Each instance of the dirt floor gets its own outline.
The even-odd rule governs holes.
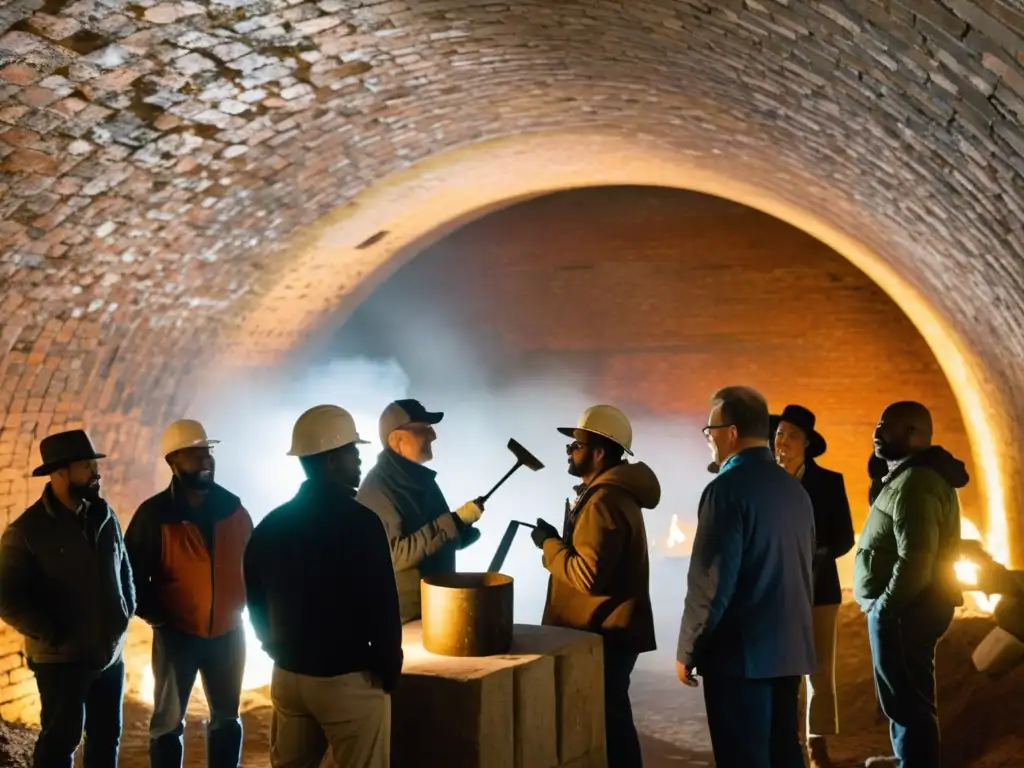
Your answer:
[[[940,645],[938,662],[940,682],[939,697],[943,728],[945,764],[957,768],[1009,768],[1021,765],[1024,752],[1024,733],[1019,727],[1019,703],[1024,693],[1024,666],[1004,678],[992,680],[974,672],[969,656],[992,625],[989,619],[960,616]],[[685,768],[712,766],[700,691],[682,687],[674,678],[671,649],[661,642],[662,650],[645,658],[633,677],[633,700],[636,719],[643,736],[646,768]],[[832,750],[839,768],[855,768],[868,756],[889,753],[887,726],[875,703],[864,620],[854,605],[846,604],[841,612],[839,665],[841,736],[835,739]],[[266,689],[244,694],[245,741],[243,763],[248,768],[268,767],[267,740],[270,712]],[[146,733],[150,709],[129,695],[125,702],[125,725],[120,765],[124,768],[143,768],[148,765]],[[23,728],[0,723],[0,766],[26,766],[33,733]],[[198,697],[190,709],[186,748],[186,766],[204,766],[203,705]]]

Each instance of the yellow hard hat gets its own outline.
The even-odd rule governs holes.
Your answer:
[[[167,426],[163,433],[161,441],[161,455],[165,457],[179,450],[195,447],[211,447],[221,441],[209,439],[205,429],[200,422],[189,419],[180,419]]]
[[[359,437],[354,420],[350,413],[344,409],[334,405],[319,405],[309,409],[299,417],[293,428],[291,449],[287,455],[299,457],[315,455],[339,448],[352,443],[359,444],[368,443]]]
[[[557,429],[560,433],[572,437],[574,430],[582,430],[602,436],[621,446],[629,455],[633,455],[631,448],[632,438],[632,428],[628,419],[622,411],[610,405],[595,405],[584,411],[575,427],[566,427]]]

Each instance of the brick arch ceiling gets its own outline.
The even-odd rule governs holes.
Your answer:
[[[304,342],[404,257],[449,226],[488,208],[550,189],[601,183],[649,183],[700,189],[754,205],[802,227],[850,257],[901,303],[935,349],[960,398],[983,472],[994,526],[1005,506],[1015,531],[1020,518],[1013,478],[1019,466],[1022,336],[1021,269],[1024,153],[1024,15],[1001,0],[901,0],[558,2],[230,0],[226,2],[94,0],[14,0],[0,9],[0,354],[5,353],[0,389],[6,416],[0,443],[0,511],[14,512],[32,492],[22,480],[39,436],[84,421],[107,441],[115,482],[129,484],[141,456],[152,456],[153,429],[192,399],[196,377],[211,361],[266,362]]]

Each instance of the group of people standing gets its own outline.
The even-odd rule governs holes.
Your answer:
[[[695,686],[700,673],[717,765],[774,768],[804,767],[797,702],[802,677],[807,682],[806,747],[810,768],[831,767],[826,738],[838,733],[835,669],[838,606],[842,600],[835,560],[853,548],[853,527],[842,475],[820,468],[814,460],[827,450],[812,412],[800,406],[787,406],[779,416],[770,416],[765,398],[748,387],[728,387],[715,395],[705,432],[715,459],[709,469],[717,473],[701,500],[677,652],[677,674],[682,682]],[[931,413],[921,403],[902,401],[886,407],[875,429],[870,513],[856,545],[853,595],[867,618],[875,684],[880,707],[889,720],[893,755],[868,759],[865,765],[905,768],[936,768],[941,765],[935,686],[935,650],[963,597],[953,568],[959,556],[960,512],[957,491],[968,483],[965,465],[933,442]]]
[[[311,407],[294,424],[291,448],[307,478],[294,497],[254,526],[239,497],[215,483],[214,441],[198,421],[177,420],[164,431],[161,451],[172,473],[171,485],[142,504],[125,532],[100,492],[99,454],[83,430],[58,433],[41,441],[42,463],[32,474],[50,478],[40,499],[7,527],[0,541],[0,618],[25,636],[28,661],[39,685],[42,728],[35,752],[36,768],[70,768],[85,729],[85,768],[113,768],[117,763],[124,681],[123,649],[129,619],[136,614],[153,626],[154,711],[150,728],[150,761],[153,768],[181,768],[186,703],[198,676],[208,699],[207,761],[210,768],[238,768],[241,752],[240,694],[245,660],[243,609],[273,662],[271,764],[280,768],[330,762],[348,768],[386,768],[390,760],[390,694],[399,682],[403,663],[402,624],[420,617],[419,584],[424,575],[455,571],[455,553],[479,540],[480,498],[451,509],[427,464],[443,413],[427,411],[416,399],[389,403],[378,420],[383,449],[364,481],[353,416],[335,404]],[[826,449],[810,410],[792,405],[773,418],[763,397],[747,387],[729,387],[715,394],[705,430],[717,474],[702,496],[678,644],[677,674],[689,686],[702,682],[717,765],[784,768],[803,766],[797,709],[800,679],[808,681],[807,745],[814,768],[829,766],[825,739],[838,731],[834,671],[839,583],[835,560],[853,547],[853,527],[842,477],[814,463]],[[960,533],[956,490],[968,481],[962,464],[931,443],[931,417],[919,403],[898,403],[886,409],[875,432],[875,453],[886,463],[856,555],[855,596],[868,617],[879,702],[891,720],[896,764],[908,768],[939,766],[933,652],[960,596],[952,569]],[[568,472],[581,481],[565,506],[561,529],[540,518],[531,535],[550,577],[542,623],[599,633],[603,638],[608,767],[639,768],[643,763],[629,698],[630,676],[640,654],[656,649],[644,510],[657,507],[662,491],[654,471],[632,457],[633,428],[625,414],[610,405],[596,405],[565,428]]]

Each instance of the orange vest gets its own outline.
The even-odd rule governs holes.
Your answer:
[[[240,506],[229,515],[213,523],[212,547],[208,548],[197,525],[189,521],[164,522],[161,528],[161,555],[162,577],[159,582],[160,601],[174,626],[190,634],[202,637],[216,637],[240,626],[246,599],[243,571],[243,554],[253,528],[249,514]]]

